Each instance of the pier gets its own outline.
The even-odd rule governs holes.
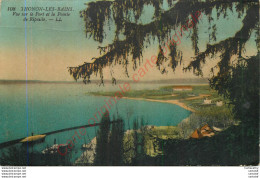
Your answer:
[[[72,127],[58,130],[44,133],[38,134],[36,135],[46,135],[46,136],[57,133],[66,131],[78,129],[83,127],[85,128],[89,127],[98,126],[102,124],[98,123],[94,125],[85,125]],[[24,139],[24,136],[23,138],[17,139],[1,143],[0,144],[0,149],[19,143],[22,139]],[[121,122],[119,121],[113,121],[109,123],[111,124],[115,122]]]

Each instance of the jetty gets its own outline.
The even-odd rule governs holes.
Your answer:
[[[81,128],[85,128],[89,127],[98,126],[102,124],[98,123],[94,125],[85,125],[72,127],[58,130],[44,133],[42,134],[36,135],[34,136],[29,136],[25,138],[22,138],[9,141],[1,143],[0,144],[0,149],[2,149],[2,148],[10,146],[21,142],[22,143],[29,143],[32,138],[32,137],[34,138],[36,136],[43,135],[47,136],[53,134],[66,131],[73,130]],[[115,122],[121,122],[119,121],[111,121],[110,124],[114,123]],[[22,141],[28,138],[31,138],[27,140],[29,141],[28,142],[26,141]]]

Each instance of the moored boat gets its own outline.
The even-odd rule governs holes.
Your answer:
[[[20,141],[22,143],[24,143],[29,142],[29,143],[37,141],[42,140],[47,136],[45,135],[37,135],[33,136],[30,136],[25,138]]]

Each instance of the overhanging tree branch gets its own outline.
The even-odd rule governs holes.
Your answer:
[[[102,69],[113,64],[120,64],[125,68],[126,74],[129,61],[129,57],[132,58],[133,64],[133,69],[136,69],[142,57],[142,52],[145,46],[145,42],[150,44],[150,38],[158,38],[160,47],[169,37],[172,30],[176,29],[177,26],[181,26],[187,22],[190,14],[199,11],[210,17],[213,9],[216,8],[218,12],[218,17],[223,13],[225,18],[227,10],[233,8],[233,5],[235,5],[239,18],[246,8],[255,13],[250,7],[255,5],[257,3],[241,2],[238,0],[218,1],[210,0],[203,1],[195,0],[196,1],[181,0],[171,6],[174,6],[162,13],[160,1],[152,0],[118,0],[114,1],[102,1],[89,3],[87,9],[81,12],[82,17],[83,16],[86,23],[86,35],[93,36],[93,39],[97,41],[102,42],[105,37],[104,32],[104,25],[106,20],[108,21],[114,18],[116,29],[115,39],[113,43],[101,49],[107,49],[108,52],[101,56],[96,58],[93,63],[85,63],[77,67],[69,67],[69,71],[75,80],[82,78],[89,81],[91,75],[93,74],[97,75],[99,73],[102,79]],[[206,51],[198,54],[198,41],[197,28],[193,28],[193,33],[192,40],[195,52],[197,55],[196,60],[192,61],[186,69],[190,69],[193,68],[195,72],[201,71],[200,66],[201,62],[205,62],[205,57],[215,53],[218,51],[222,51],[224,44],[229,46],[232,42],[242,44],[241,40],[237,39],[237,40],[230,38],[215,45],[208,45]],[[145,24],[141,24],[130,22],[130,18],[129,14],[132,9],[136,14],[136,22],[140,17],[144,4],[151,4],[155,6],[156,11],[154,19],[151,23]],[[125,40],[118,40],[118,35],[121,31],[125,37]],[[170,65],[173,69],[177,66],[175,61],[172,60]],[[248,26],[244,25],[245,30],[237,33],[243,33],[249,31]],[[249,38],[245,38],[247,42]],[[173,56],[173,53],[169,55]],[[111,11],[112,8],[113,14]]]
[[[224,67],[227,65],[223,65],[224,60],[228,60],[226,64],[229,64],[230,58],[231,56],[236,54],[240,56],[241,58],[241,52],[244,47],[245,43],[249,40],[252,30],[254,30],[258,22],[259,18],[257,15],[258,10],[258,6],[256,4],[255,6],[251,6],[247,11],[245,18],[243,20],[243,25],[241,29],[232,37],[228,38],[213,45],[208,44],[206,49],[205,51],[200,53],[196,56],[194,61],[193,61],[185,68],[184,69],[185,71],[193,69],[193,72],[198,75],[202,74],[201,68],[201,64],[206,62],[206,58],[219,52],[222,53],[221,56],[221,60],[218,64],[221,73],[225,71]],[[227,52],[229,57],[225,57]]]

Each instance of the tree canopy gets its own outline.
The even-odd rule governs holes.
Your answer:
[[[109,1],[103,0],[99,1],[87,3],[87,8],[81,11],[80,16],[84,19],[86,37],[91,38],[99,43],[100,56],[92,58],[92,62],[85,62],[84,64],[74,67],[69,67],[69,71],[75,80],[82,78],[85,83],[90,82],[90,76],[99,74],[103,83],[103,69],[108,66],[112,68],[115,65],[120,65],[124,68],[127,75],[129,67],[132,67],[134,71],[142,63],[143,53],[144,49],[151,47],[153,41],[158,40],[158,45],[157,66],[161,73],[165,73],[165,69],[160,68],[166,61],[169,62],[169,68],[173,70],[182,62],[182,52],[175,43],[168,45],[169,53],[166,55],[162,55],[161,50],[171,38],[173,32],[187,23],[191,18],[191,14],[199,12],[208,18],[210,32],[209,33],[210,37],[205,50],[201,51],[198,44],[199,39],[198,30],[199,32],[198,23],[193,23],[191,30],[191,37],[192,49],[194,52],[194,57],[187,66],[182,69],[187,72],[191,70],[197,75],[203,75],[202,66],[208,58],[211,58],[218,54],[220,59],[217,65],[211,70],[218,69],[218,75],[228,72],[229,66],[232,66],[231,57],[235,55],[241,57],[246,44],[254,30],[258,35],[259,15],[259,2],[255,0],[183,0],[176,1],[174,0],[166,0],[168,9],[164,9],[165,0],[119,0]],[[213,10],[216,10],[218,19],[222,14],[224,18],[228,18],[228,11],[237,13],[242,22],[242,27],[232,36],[218,42],[216,32],[219,27],[215,23],[212,16]],[[146,6],[152,6],[154,10],[150,23],[141,23],[140,18]],[[102,45],[108,34],[113,36],[113,42],[105,46]],[[258,36],[256,42],[259,48],[259,38]],[[180,35],[186,32],[184,27],[184,32],[182,30]],[[115,81],[113,75],[111,80]],[[131,62],[132,66],[128,66]]]

